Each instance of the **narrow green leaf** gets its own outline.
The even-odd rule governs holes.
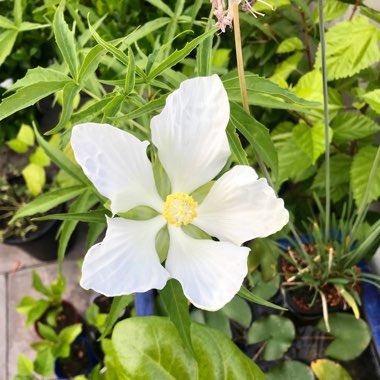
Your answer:
[[[29,85],[20,89],[14,94],[3,99],[2,103],[0,105],[0,120],[2,120],[18,111],[26,108],[37,103],[40,100],[62,89],[67,82],[61,81],[53,81],[51,82],[41,82]]]
[[[250,115],[238,104],[231,102],[230,105],[231,106],[230,123],[240,132],[241,132],[251,145],[257,155],[263,159],[266,164],[272,171],[274,177],[277,177],[278,171],[278,164],[277,153],[269,133],[269,130]]]
[[[249,161],[248,161],[246,152],[245,152],[244,148],[243,148],[235,127],[231,121],[230,120],[226,130],[226,131],[229,143],[232,153],[234,156],[237,162],[241,165],[249,165]]]
[[[105,53],[105,49],[101,46],[100,45],[96,45],[87,53],[80,68],[79,74],[78,77],[78,81],[79,83],[83,83],[87,80],[89,76],[95,72],[102,58]]]
[[[40,277],[36,271],[34,269],[32,272],[32,277],[33,279],[32,284],[33,288],[39,292],[47,297],[49,297],[51,296],[51,292],[43,283]]]
[[[120,296],[114,297],[112,303],[110,311],[107,317],[107,319],[104,325],[104,329],[102,334],[100,338],[99,339],[101,340],[105,338],[111,331],[113,327],[117,321],[120,317],[126,307],[134,300],[134,296],[132,295],[123,295],[125,296]]]
[[[238,293],[239,296],[247,300],[260,305],[276,309],[286,311],[287,309],[280,306],[276,305],[257,296],[249,291],[249,290],[242,286]]]
[[[7,29],[12,29],[16,30],[17,28],[13,22],[9,19],[5,17],[0,15],[0,28]]]
[[[84,122],[95,121],[98,116],[102,113],[102,111],[105,107],[113,98],[114,97],[106,97],[96,102],[92,102],[92,104],[87,106],[87,104],[79,111],[73,114],[71,118],[71,121],[73,125],[79,124]]]
[[[43,24],[27,22],[22,22],[19,28],[20,33],[21,32],[35,30],[46,28],[50,26],[49,24]]]
[[[179,334],[183,342],[190,352],[194,355],[194,350],[192,344],[190,332],[190,324],[189,305],[187,300],[183,292],[182,288],[180,284],[177,280],[171,279],[167,283],[164,289],[159,291],[160,296],[165,306],[167,312],[170,319],[176,327]]]
[[[89,185],[89,181],[80,168],[73,163],[70,159],[66,157],[64,153],[57,148],[48,143],[39,133],[35,125],[34,124],[34,128],[37,140],[39,144],[44,150],[48,157],[53,161],[62,169],[80,182],[85,185]]]
[[[159,98],[154,100],[153,100],[146,104],[130,112],[125,115],[120,117],[119,119],[123,120],[124,119],[135,119],[142,116],[154,111],[161,110],[164,106],[166,101],[167,95],[164,95]]]
[[[83,213],[70,213],[54,214],[50,214],[45,216],[33,218],[33,220],[39,220],[37,221],[48,220],[70,220],[88,223],[97,223],[106,224],[105,214],[106,216],[105,210],[96,210],[94,211],[90,211]]]
[[[190,42],[186,44],[186,46],[182,49],[174,52],[151,71],[148,76],[148,81],[153,79],[167,69],[172,67],[183,60],[185,57],[189,55],[192,50],[193,50],[203,41],[214,34],[216,33],[216,29],[212,29],[197,37]]]
[[[55,207],[60,204],[65,202],[75,197],[83,192],[85,188],[81,185],[79,186],[75,186],[63,188],[44,193],[34,199],[26,205],[19,209],[13,217],[10,223],[12,223],[18,219],[27,216],[34,215],[38,213],[43,213]]]
[[[0,34],[0,47],[1,45],[0,54],[0,67],[11,52],[12,50],[18,34],[18,30],[9,29],[11,30],[7,30]]]
[[[125,81],[124,91],[126,95],[130,94],[134,89],[135,85],[135,68],[136,70],[135,60],[133,52],[131,48],[128,49],[128,54],[129,64],[128,64],[126,76]]]
[[[197,54],[196,58],[197,66],[197,72],[199,76],[207,76],[211,74],[212,62],[212,57],[213,51],[212,49],[213,39],[213,35],[201,42],[197,49]],[[207,31],[212,27],[213,19],[214,18],[210,17],[207,24]]]
[[[23,9],[22,0],[14,0],[14,5],[13,12],[15,24],[18,28],[21,25],[22,21],[22,17]]]
[[[173,11],[171,10],[169,6],[165,4],[162,0],[147,0],[148,2],[165,13],[170,17],[173,17],[174,15]]]
[[[64,18],[65,1],[62,0],[55,14],[53,21],[53,29],[55,37],[56,42],[64,60],[66,63],[73,78],[73,79],[77,80],[79,63],[78,60],[78,55],[76,49],[74,32],[70,30]]]

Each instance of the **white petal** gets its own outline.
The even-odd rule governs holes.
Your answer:
[[[85,257],[82,270],[81,286],[86,289],[92,289],[107,296],[115,296],[129,294],[136,292],[144,292],[150,289],[163,289],[169,277],[168,273],[162,266],[155,249],[155,238],[158,232],[166,222],[161,215],[153,219],[142,221],[128,220],[121,218],[107,219],[108,227],[105,238],[102,242],[92,247]]]
[[[258,179],[255,170],[248,166],[236,166],[217,180],[204,200],[197,208],[198,216],[192,223],[202,229],[212,236],[216,237],[220,240],[229,241],[240,246],[243,242],[259,237],[265,237],[279,231],[288,222],[289,216],[288,211],[285,209],[283,200],[277,197],[272,189],[264,178]]]
[[[166,101],[166,105],[161,113],[153,118],[151,122],[152,140],[158,151],[159,157],[171,181],[172,187],[172,192],[180,192],[189,193],[214,178],[224,166],[230,154],[228,142],[225,130],[229,119],[229,104],[227,95],[222,83],[217,74],[210,77],[202,77],[186,80],[181,84],[180,88],[169,95]]]
[[[85,123],[73,127],[71,140],[71,144],[77,161],[81,166],[84,172],[102,195],[111,200],[111,209],[113,213],[120,212],[125,212],[137,206],[144,205],[152,207],[158,211],[162,210],[163,203],[156,190],[151,164],[146,154],[147,141],[141,141],[129,133],[107,124]]]
[[[218,242],[211,240],[202,240],[194,239],[187,235],[179,227],[169,226],[170,240],[170,246],[168,255],[165,266],[171,276],[180,282],[186,296],[196,307],[212,311],[220,309],[232,299],[234,295],[238,292],[247,273],[247,259],[250,248],[244,247],[240,247],[228,242]]]

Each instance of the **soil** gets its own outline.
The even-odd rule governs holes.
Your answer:
[[[96,297],[93,302],[99,307],[99,312],[109,314],[109,312],[110,312],[113,300],[113,297],[109,297],[102,295],[100,295]]]
[[[82,374],[86,374],[91,364],[91,360],[89,356],[85,342],[82,340],[77,340],[71,345],[70,356],[67,358],[62,358],[58,360],[60,371],[60,375],[66,378],[72,378]]]

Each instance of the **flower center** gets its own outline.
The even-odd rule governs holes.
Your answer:
[[[164,204],[163,216],[165,217],[169,224],[173,224],[178,227],[191,223],[197,215],[196,208],[198,204],[190,195],[183,193],[177,192],[167,196],[166,200]]]

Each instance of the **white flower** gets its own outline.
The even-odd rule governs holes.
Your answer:
[[[146,291],[153,288],[162,289],[169,278],[175,278],[180,282],[187,298],[198,307],[209,310],[217,310],[229,302],[238,291],[247,272],[247,257],[250,250],[240,244],[257,237],[265,237],[281,229],[288,222],[288,214],[281,199],[277,198],[265,179],[258,179],[253,168],[246,166],[235,166],[217,180],[203,201],[198,205],[191,195],[196,189],[212,180],[226,164],[230,151],[225,129],[229,119],[229,102],[221,81],[217,75],[186,80],[168,97],[163,111],[151,121],[152,141],[158,151],[159,158],[171,181],[171,193],[164,202],[157,192],[151,164],[146,155],[147,141],[142,142],[131,134],[106,124],[87,123],[73,127],[71,142],[77,161],[100,193],[111,201],[111,209],[114,214],[124,212],[141,205],[148,206],[156,210],[159,215],[149,220],[129,220],[119,217],[107,218],[108,228],[104,240],[90,249],[85,258],[82,271],[81,286],[109,296],[114,296]],[[167,224],[170,240],[169,253],[163,267],[155,248],[156,234]],[[192,223],[220,241],[195,239],[186,234],[180,226]]]

